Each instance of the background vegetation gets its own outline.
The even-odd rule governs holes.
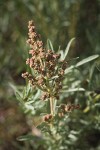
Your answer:
[[[38,31],[42,36],[45,46],[48,38],[52,41],[56,52],[60,46],[64,50],[70,38],[76,37],[76,40],[74,44],[71,48],[69,56],[72,57],[77,57],[84,58],[90,55],[95,54],[100,54],[100,0],[53,0],[55,1],[45,0],[42,1],[38,0],[8,0],[0,0],[0,150],[8,150],[9,147],[12,150],[20,150],[36,149],[35,146],[36,144],[29,142],[19,142],[15,139],[21,135],[26,134],[31,131],[32,119],[29,115],[25,115],[23,111],[16,100],[12,86],[13,85],[21,86],[25,85],[25,81],[21,78],[21,73],[26,70],[25,60],[27,56],[27,52],[28,48],[25,42],[26,42],[28,29],[27,28],[27,22],[30,20],[34,20]],[[67,94],[66,99],[70,99],[73,103],[77,98],[82,107],[81,110],[72,115],[71,119],[66,123],[69,125],[69,129],[65,129],[69,131],[74,128],[77,129],[83,129],[81,133],[78,138],[77,142],[73,141],[69,144],[68,148],[71,150],[75,149],[78,150],[88,149],[93,150],[100,150],[100,116],[99,112],[100,104],[100,61],[99,59],[90,63],[79,68],[81,74],[77,74],[75,77],[75,80],[79,79],[83,88],[87,89],[85,93],[68,95]],[[65,137],[66,137],[66,133],[63,133]]]

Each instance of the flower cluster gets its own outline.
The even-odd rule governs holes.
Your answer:
[[[40,37],[41,36],[37,34],[33,21],[29,21],[29,26],[28,24],[29,32],[28,34],[29,38],[27,41],[27,42],[30,46],[31,50],[30,49],[29,54],[32,56],[26,60],[26,64],[30,66],[31,70],[32,68],[34,72],[34,77],[33,75],[28,73],[28,72],[22,74],[22,77],[28,79],[32,86],[40,88],[43,92],[42,99],[45,100],[49,99],[51,97],[55,97],[53,98],[59,99],[59,92],[61,88],[62,90],[62,81],[64,73],[65,68],[66,70],[66,64],[68,64],[64,61],[60,61],[60,54],[55,54],[52,50],[44,48],[43,43]]]
[[[53,114],[48,114],[43,117],[43,121],[48,122],[50,122],[53,116],[51,115]]]
[[[63,60],[60,59],[60,54],[54,52],[53,50],[45,48],[39,34],[37,34],[35,26],[33,22],[34,21],[29,21],[29,23],[28,27],[29,31],[28,35],[29,37],[27,41],[30,47],[29,54],[30,57],[26,60],[26,64],[31,68],[32,72],[33,73],[30,73],[26,72],[22,74],[22,77],[28,80],[31,85],[35,88],[41,89],[42,93],[41,99],[45,101],[45,100],[49,100],[50,108],[50,114],[48,114],[43,117],[43,121],[50,123],[54,121],[53,117],[57,116],[62,117],[67,113],[70,112],[75,109],[79,109],[80,107],[78,103],[78,105],[70,104],[61,104],[58,109],[58,113],[56,110],[55,104],[55,100],[59,100],[59,93],[63,86],[62,83],[64,77],[64,73],[68,63],[65,59]]]
[[[73,104],[66,104],[68,105],[64,104],[62,104],[61,103],[60,108],[58,115],[59,117],[63,117],[66,113],[71,112],[76,109],[79,109],[80,107],[80,105],[78,103],[77,105]]]

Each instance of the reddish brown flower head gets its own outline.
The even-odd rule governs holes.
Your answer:
[[[64,64],[63,61],[61,65],[60,66],[60,59],[59,61],[60,55],[61,54],[57,54],[53,51],[49,49],[44,48],[44,46],[39,34],[37,34],[35,26],[33,21],[29,21],[28,27],[29,31],[28,35],[29,37],[27,41],[27,42],[30,46],[31,49],[29,50],[30,58],[29,57],[26,61],[26,64],[29,65],[30,68],[34,70],[35,76],[35,77],[33,77],[33,75],[31,75],[32,77],[31,78],[26,74],[21,75],[25,78],[27,78],[32,85],[34,84],[44,90],[47,89],[49,89],[50,93],[46,91],[47,93],[43,97],[44,101],[47,97],[49,100],[50,96],[56,97],[54,98],[59,99],[59,91],[62,87],[62,84],[61,84],[64,73],[64,69],[63,69]],[[55,76],[58,76],[58,78],[53,80],[51,79]],[[36,78],[39,80],[35,80],[33,79]],[[51,96],[50,94],[51,92]]]
[[[52,114],[48,114],[43,117],[43,121],[48,122],[52,119],[53,115],[52,117]]]

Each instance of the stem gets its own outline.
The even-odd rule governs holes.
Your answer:
[[[54,104],[54,100],[51,96],[50,98],[50,106],[51,114],[54,115],[55,115]]]

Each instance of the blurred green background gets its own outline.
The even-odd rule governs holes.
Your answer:
[[[90,55],[95,54],[100,54],[100,0],[52,0],[54,1],[48,0],[0,0],[0,150],[9,150],[7,149],[14,150],[28,150],[28,144],[24,142],[19,142],[15,139],[20,135],[27,133],[30,129],[26,117],[21,109],[18,105],[13,91],[10,85],[13,84],[17,85],[21,85],[25,84],[24,78],[23,80],[20,74],[26,70],[25,60],[27,55],[28,48],[26,44],[27,34],[28,33],[27,24],[29,20],[34,20],[38,31],[41,35],[44,42],[46,44],[48,37],[52,42],[56,52],[60,46],[64,50],[68,42],[71,38],[76,37],[76,40],[74,44],[71,48],[69,55],[71,57],[77,57],[84,58]],[[95,83],[95,85],[92,85],[91,89],[100,87],[99,83]],[[89,69],[89,65],[84,67],[85,73]],[[96,69],[95,74],[100,76],[100,72]],[[98,137],[100,139],[100,132]]]

